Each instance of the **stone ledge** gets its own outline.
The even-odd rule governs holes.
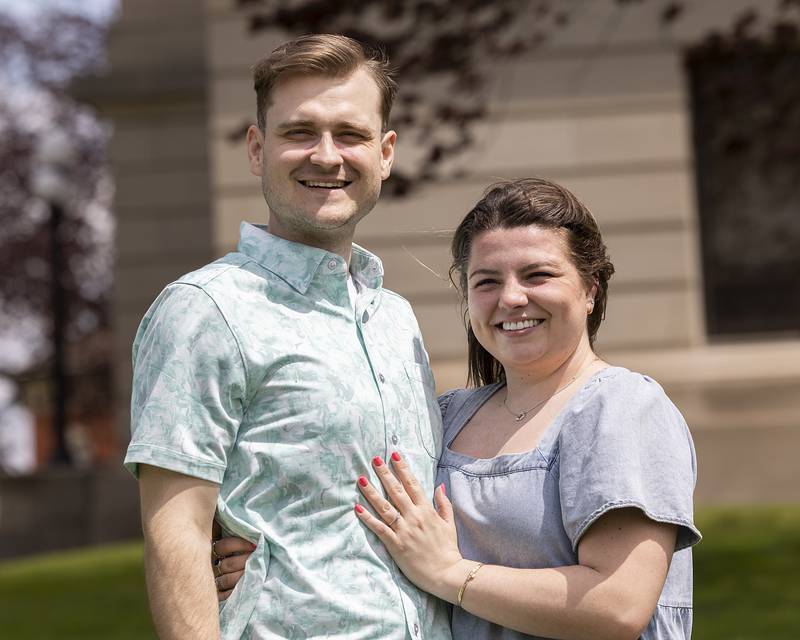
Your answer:
[[[112,468],[84,471],[69,469],[48,470],[34,475],[17,477],[0,477],[0,559],[123,540],[141,536],[137,482],[121,465],[119,469]]]

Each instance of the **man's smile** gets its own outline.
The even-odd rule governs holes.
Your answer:
[[[325,189],[339,189],[347,187],[352,181],[340,180],[298,180],[302,185],[308,188]]]

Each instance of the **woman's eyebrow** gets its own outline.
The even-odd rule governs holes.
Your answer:
[[[551,269],[555,268],[555,264],[545,261],[537,262],[531,263],[517,269],[518,272],[522,272],[545,268]],[[478,268],[468,275],[468,280],[477,275],[492,275],[494,276],[499,275],[500,271],[487,268]]]
[[[469,273],[468,279],[472,279],[475,275],[498,275],[499,271],[486,268],[480,268],[475,270],[470,274]]]

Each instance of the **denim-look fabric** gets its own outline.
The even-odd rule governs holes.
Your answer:
[[[399,571],[380,541],[355,518],[356,478],[363,473],[379,485],[370,465],[371,457],[401,450],[428,493],[432,493],[436,462],[441,448],[441,421],[428,360],[414,316],[407,301],[382,288],[382,266],[375,256],[354,245],[350,271],[361,286],[354,311],[348,292],[346,263],[338,254],[282,240],[255,226],[243,224],[238,251],[179,279],[164,290],[144,317],[134,343],[134,387],[132,403],[132,438],[125,464],[135,473],[140,462],[219,483],[218,518],[227,531],[257,543],[242,579],[220,611],[223,638],[449,639],[446,609],[435,598],[416,589]]]
[[[498,384],[475,389],[451,392],[439,398],[444,417],[445,447],[439,466],[437,483],[443,482],[454,505],[460,550],[464,557],[487,563],[520,568],[544,568],[578,564],[577,545],[589,526],[610,510],[625,507],[639,507],[651,520],[679,525],[676,548],[655,614],[641,637],[645,640],[676,640],[690,637],[692,620],[692,567],[691,546],[701,539],[694,525],[692,495],[696,478],[696,460],[691,436],[683,418],[655,380],[619,367],[609,367],[592,376],[545,431],[537,448],[525,453],[501,455],[491,459],[478,459],[451,451],[449,445],[482,404],[503,386]],[[473,616],[456,606],[453,611],[452,630],[454,640],[517,640],[534,637],[507,629]]]

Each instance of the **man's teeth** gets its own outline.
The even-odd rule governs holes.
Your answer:
[[[514,330],[519,330],[532,327],[537,326],[544,321],[541,319],[531,319],[527,320],[514,322],[503,322],[502,325],[503,330],[509,331]]]
[[[308,187],[331,188],[342,188],[348,184],[344,181],[304,181],[303,184]]]

